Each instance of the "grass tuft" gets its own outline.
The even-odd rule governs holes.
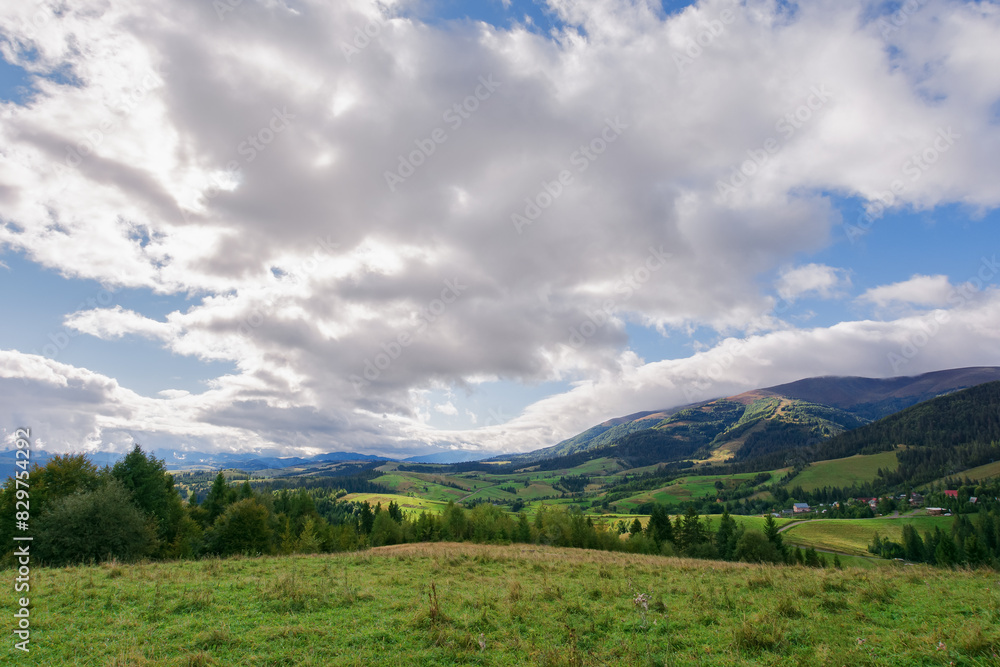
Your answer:
[[[224,624],[205,632],[196,635],[194,642],[194,646],[199,649],[206,650],[225,648],[233,646],[238,643],[230,631],[228,625]]]
[[[747,583],[747,587],[752,591],[756,591],[773,588],[774,583],[772,576],[768,573],[758,575],[748,578]]]
[[[733,639],[734,646],[739,650],[751,652],[766,651],[774,651],[780,649],[784,643],[784,628],[778,621],[766,613],[750,618],[744,617],[741,623],[734,628]]]
[[[896,588],[888,581],[881,579],[869,579],[863,586],[861,590],[861,599],[866,602],[881,604],[887,604],[893,601],[897,592]]]
[[[803,614],[796,602],[789,596],[785,595],[780,597],[775,605],[775,612],[779,615],[785,618],[793,619],[802,617]]]
[[[209,652],[199,651],[199,652],[186,655],[182,658],[181,663],[184,667],[209,667],[217,664]]]

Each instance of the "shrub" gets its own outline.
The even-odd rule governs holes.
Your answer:
[[[209,552],[221,555],[244,554],[268,554],[273,552],[273,531],[270,524],[269,510],[254,498],[246,498],[227,507],[224,513],[218,518],[207,536],[207,548]]]
[[[46,564],[55,565],[92,562],[97,563],[112,559],[128,562],[138,560],[152,553],[155,547],[155,532],[142,512],[132,502],[131,495],[119,481],[111,480],[99,489],[67,496],[55,502],[52,507],[39,518],[35,543],[39,559]]]
[[[781,563],[784,559],[775,544],[771,542],[761,533],[757,531],[748,530],[738,539],[734,556],[738,560],[759,563]]]

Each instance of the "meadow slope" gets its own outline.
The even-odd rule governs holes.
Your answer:
[[[1000,648],[1000,585],[996,573],[938,570],[917,566],[870,570],[821,570],[701,561],[521,545],[503,546],[440,543],[404,545],[348,554],[251,558],[33,570],[32,651],[28,656],[14,651],[11,640],[1,651],[6,664],[33,665],[697,665],[995,665]],[[7,569],[0,576],[11,582],[15,573]]]

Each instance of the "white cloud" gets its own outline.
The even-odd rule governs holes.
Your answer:
[[[793,301],[803,296],[809,296],[827,299],[839,297],[843,288],[849,286],[851,282],[848,274],[845,270],[819,264],[812,263],[782,271],[776,285],[777,292],[782,299]]]
[[[449,401],[442,404],[438,404],[434,406],[435,411],[448,416],[454,416],[458,414],[458,411],[451,401]]]
[[[0,245],[66,276],[192,297],[188,309],[153,318],[138,305],[65,314],[69,328],[112,341],[127,335],[144,335],[180,355],[235,362],[237,372],[216,379],[205,394],[138,399],[112,380],[18,356],[18,367],[40,392],[31,399],[11,392],[11,409],[33,410],[30,400],[62,406],[70,379],[100,384],[92,409],[128,409],[127,417],[69,411],[88,438],[117,438],[128,431],[204,441],[207,446],[405,450],[454,439],[513,447],[543,446],[635,401],[662,407],[704,374],[724,347],[675,362],[646,366],[624,353],[626,320],[680,332],[699,328],[752,336],[766,366],[739,362],[729,383],[712,382],[706,392],[836,368],[849,344],[869,352],[844,356],[845,368],[860,369],[911,327],[910,320],[776,333],[759,279],[825,246],[840,217],[825,192],[874,200],[901,180],[894,206],[923,209],[957,201],[982,210],[1000,205],[997,183],[1000,11],[990,3],[930,3],[885,42],[864,3],[827,0],[800,4],[791,16],[777,2],[706,0],[666,18],[657,3],[604,0],[548,3],[568,25],[554,37],[469,23],[435,27],[404,17],[407,2],[383,17],[376,2],[303,0],[291,11],[277,3],[243,3],[220,19],[211,3],[106,0],[73,3],[29,33],[34,3],[12,6],[0,20],[5,58],[42,73],[69,67],[79,87],[43,80],[30,103],[1,105]],[[418,419],[417,391],[475,383],[481,377],[527,382],[570,379],[578,388],[528,409],[509,434],[492,427],[456,434],[428,430]],[[843,270],[811,263],[780,274],[780,295],[834,297],[850,283]],[[438,129],[448,137],[391,193],[384,172],[398,170]],[[573,179],[520,235],[510,217],[555,188],[562,169]],[[725,9],[734,17],[690,65],[674,62]],[[925,152],[948,127],[957,136],[916,179],[900,165]],[[348,61],[342,48],[375,19],[380,33]],[[970,358],[994,345],[987,328],[962,341]],[[570,334],[596,318],[603,322],[578,346]],[[739,169],[753,172],[729,195],[719,191]],[[485,100],[474,97],[482,76],[501,83]],[[70,444],[70,417],[46,410]],[[627,125],[611,144],[601,136],[608,121]],[[808,344],[831,352],[822,364],[804,353]],[[445,114],[472,99],[477,108],[464,117]],[[778,339],[797,353],[785,358],[771,348]],[[668,257],[654,271],[648,261],[660,247]],[[927,354],[942,363],[960,354]]]
[[[334,441],[339,449],[405,456],[426,451],[430,447],[477,447],[490,450],[527,451],[556,443],[606,419],[644,409],[659,409],[819,375],[858,375],[880,377],[917,374],[937,369],[994,364],[1000,349],[1000,290],[977,293],[952,310],[882,322],[870,321],[844,322],[827,328],[793,329],[724,341],[689,358],[643,364],[631,353],[622,354],[616,367],[577,384],[571,391],[543,399],[508,421],[471,430],[444,432],[431,428],[417,419],[359,411],[344,419],[345,404],[292,405],[269,397],[275,387],[241,377],[223,378],[211,390],[199,395],[171,391],[160,398],[143,398],[121,387],[112,379],[35,356],[9,351],[0,353],[0,420],[34,426],[53,451],[77,450],[82,446],[124,447],[134,438],[154,445],[186,443],[193,449],[279,449],[285,453],[329,451]],[[451,414],[450,401],[434,408]]]
[[[908,280],[869,289],[858,297],[858,301],[870,303],[881,308],[892,306],[942,307],[948,304],[950,299],[957,294],[956,289],[951,284],[948,277],[944,275],[914,275]]]

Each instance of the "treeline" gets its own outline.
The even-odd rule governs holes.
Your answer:
[[[113,466],[99,469],[83,455],[57,455],[43,467],[37,465],[30,471],[28,494],[29,509],[28,531],[20,530],[15,521],[15,503],[21,499],[13,477],[0,490],[0,539],[9,558],[14,534],[33,536],[32,553],[42,563],[52,565],[97,562],[108,560],[171,559],[239,553],[270,553],[358,548],[357,531],[352,528],[362,513],[354,504],[336,501],[340,497],[355,490],[385,490],[370,483],[370,472],[328,479],[309,479],[308,488],[275,490],[246,482],[236,487],[230,486],[220,471],[206,494],[183,501],[163,462],[146,453],[138,446]]]
[[[891,450],[904,443],[908,448],[951,451],[961,457],[960,446],[978,443],[994,443],[1000,440],[1000,382],[990,382],[921,403],[878,421],[838,436],[824,443],[818,449],[824,458],[841,458],[860,453],[868,454]]]
[[[857,454],[873,454],[894,449],[899,444],[907,445],[906,452],[899,451],[900,466],[895,473],[884,478],[887,485],[920,484],[1000,458],[1000,382],[990,382],[917,404],[877,421],[825,440],[820,433],[811,433],[803,440],[804,433],[763,432],[758,436],[767,440],[760,446],[749,439],[740,450],[737,461],[716,468],[716,474],[764,471],[790,466],[801,468],[813,461],[843,458]]]
[[[911,562],[924,563],[944,567],[966,566],[975,567],[989,567],[1000,570],[1000,512],[993,510],[976,514],[973,521],[966,515],[957,515],[949,534],[937,527],[932,531],[925,531],[923,538],[912,525],[904,525],[901,543],[881,538],[877,533],[868,548],[871,553],[890,559],[904,559]]]
[[[978,482],[967,479],[963,485],[957,480],[950,480],[945,484],[934,484],[925,499],[928,504],[949,510],[956,517],[949,533],[937,528],[933,531],[926,531],[922,537],[912,526],[904,526],[901,542],[896,542],[876,536],[868,550],[884,558],[901,559],[946,567],[964,565],[975,567],[987,566],[1000,570],[1000,483],[997,479]],[[956,491],[954,496],[943,493],[947,487]],[[882,512],[882,499],[878,509]]]
[[[578,509],[541,509],[530,519],[522,512],[514,516],[487,502],[468,509],[450,503],[442,513],[405,514],[395,502],[385,506],[340,501],[345,489],[319,488],[291,490],[254,489],[248,481],[232,487],[219,472],[204,498],[183,503],[163,463],[136,447],[112,468],[98,469],[82,455],[58,455],[43,467],[35,466],[30,475],[31,530],[33,554],[45,566],[103,562],[112,559],[128,562],[144,559],[180,559],[216,555],[338,552],[398,543],[432,541],[518,542],[616,551],[764,562],[795,562],[794,551],[785,549],[772,519],[766,533],[742,530],[726,512],[716,532],[692,509],[673,523],[663,506],[656,506],[646,529],[636,520],[628,530],[618,531],[598,524]],[[16,487],[11,478],[0,491],[0,541],[13,545]]]
[[[630,536],[628,544],[646,545],[634,550],[645,553],[660,553],[666,555],[682,555],[686,557],[760,563],[797,564],[819,567],[827,567],[826,557],[811,548],[805,551],[784,544],[774,517],[767,515],[763,531],[749,530],[738,524],[726,510],[722,513],[717,531],[710,530],[708,522],[700,517],[694,507],[689,507],[684,515],[678,515],[672,522],[666,509],[660,505],[653,505],[647,525],[644,529],[636,518],[628,529]],[[840,567],[839,556],[835,556],[833,566]]]

